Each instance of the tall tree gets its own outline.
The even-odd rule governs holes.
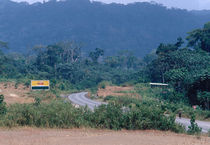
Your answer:
[[[191,32],[189,32],[189,36],[187,38],[188,42],[188,46],[192,47],[196,49],[201,49],[207,52],[210,52],[210,22],[209,22],[205,24],[203,28],[204,29],[197,29]]]
[[[99,57],[104,55],[104,50],[100,48],[96,48],[95,51],[93,51],[89,53],[89,57],[91,58],[94,63],[98,63],[98,61]]]
[[[170,55],[171,55],[171,53],[175,52],[182,46],[183,42],[182,38],[180,37],[176,40],[178,41],[174,44],[165,44],[161,43],[157,49],[156,51],[157,57],[157,59],[153,60],[151,64],[149,66],[148,64],[151,74],[151,75],[156,81],[160,81],[161,80],[157,78],[161,78],[162,83],[165,83],[165,73],[171,69],[174,65],[175,62],[172,59]]]

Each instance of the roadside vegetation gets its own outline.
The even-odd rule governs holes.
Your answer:
[[[12,127],[17,126],[56,127],[62,128],[85,127],[116,129],[148,129],[169,130],[177,132],[183,132],[183,127],[175,124],[175,116],[179,111],[183,112],[183,116],[192,118],[192,132],[200,131],[193,122],[196,118],[204,120],[209,120],[210,116],[210,53],[210,22],[205,24],[203,28],[195,30],[189,33],[186,42],[181,38],[178,38],[176,42],[171,44],[160,44],[155,53],[149,54],[142,59],[138,58],[129,51],[123,51],[115,56],[106,56],[103,49],[97,48],[90,52],[88,56],[82,55],[81,46],[73,42],[61,42],[46,46],[39,45],[34,47],[31,54],[27,56],[19,54],[5,54],[0,50],[0,82],[6,82],[9,80],[14,80],[16,89],[20,83],[28,87],[30,86],[30,80],[50,80],[51,84],[51,90],[43,94],[48,97],[49,92],[55,97],[50,101],[46,102],[39,97],[44,92],[32,92],[35,96],[35,103],[6,105],[3,100],[3,95],[1,95],[0,106],[1,117],[0,118],[0,126],[5,126]],[[85,108],[76,109],[70,103],[59,98],[60,94],[90,90],[92,98],[100,98],[110,103],[107,106],[103,105],[92,112]],[[125,86],[133,86],[133,90],[116,91],[115,93],[128,94],[124,95],[114,96],[110,95],[105,97],[96,95],[98,88],[103,89],[110,85]],[[147,84],[150,82],[157,82],[168,83],[170,87],[164,88],[152,88]],[[0,42],[1,49],[8,49],[6,42]],[[129,94],[139,94],[130,98]],[[191,107],[196,106],[196,111]],[[190,115],[195,112],[195,117]]]
[[[103,105],[98,108],[93,112],[85,108],[76,108],[69,103],[62,100],[55,100],[48,103],[42,103],[37,98],[33,104],[17,104],[11,105],[7,108],[6,113],[1,113],[0,126],[14,127],[19,126],[25,126],[55,128],[75,128],[88,127],[106,129],[112,129],[116,130],[125,129],[140,129],[144,130],[149,129],[165,130],[169,130],[177,132],[182,132],[185,130],[180,126],[175,124],[174,120],[176,116],[165,116],[162,111],[161,106],[150,105],[137,101],[135,105],[126,109],[123,109],[121,104],[116,103],[111,103],[108,105]]]

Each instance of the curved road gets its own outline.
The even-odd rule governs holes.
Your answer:
[[[103,104],[107,104],[108,103],[94,101],[86,97],[87,92],[82,92],[80,93],[75,93],[68,96],[69,100],[74,104],[81,106],[86,106],[92,110],[93,111],[95,107],[97,107]],[[209,130],[210,132],[210,122],[200,121],[196,120],[196,122],[201,129],[202,127],[202,132],[207,133],[208,133]],[[180,124],[185,126],[185,127],[187,130],[189,125],[190,127],[190,119],[184,118],[179,119],[178,116],[175,121]]]
[[[97,107],[103,104],[107,104],[105,103],[94,101],[92,100],[87,98],[86,95],[89,93],[85,92],[80,92],[82,93],[75,93],[68,96],[69,100],[74,104],[81,106],[86,106],[92,110],[93,111],[95,107]]]

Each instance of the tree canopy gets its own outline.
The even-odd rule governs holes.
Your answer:
[[[98,2],[91,2],[88,0],[78,0],[52,1],[43,3],[37,3],[30,5],[26,3],[17,3],[8,0],[0,1],[0,18],[1,22],[0,27],[0,40],[9,42],[11,49],[8,51],[27,53],[32,46],[39,44],[48,45],[67,40],[72,40],[83,43],[83,53],[88,56],[89,52],[94,48],[100,48],[104,49],[106,55],[116,55],[121,50],[129,50],[136,53],[133,55],[142,57],[149,53],[158,46],[159,42],[166,43],[173,42],[178,36],[185,37],[187,32],[193,29],[202,27],[203,23],[209,20],[210,12],[206,11],[202,12],[203,11],[196,12],[178,9],[169,9],[161,5],[144,2],[145,3],[135,3],[126,5],[118,4],[105,4]]]

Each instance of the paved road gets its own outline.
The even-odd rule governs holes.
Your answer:
[[[210,122],[196,120],[196,122],[201,129],[202,127],[202,132],[207,133],[208,133],[209,130],[210,132]],[[178,116],[175,121],[177,121],[175,122],[183,125],[184,125],[187,130],[188,128],[188,126],[192,125],[190,123],[190,119],[184,118],[179,119]]]
[[[69,95],[68,97],[70,101],[74,104],[76,104],[80,106],[84,106],[88,105],[86,106],[91,109],[93,111],[95,107],[97,107],[103,104],[107,104],[103,102],[92,101],[94,100],[88,99],[85,95],[88,93],[86,92],[80,92],[82,93],[77,93]],[[198,126],[202,128],[202,132],[207,133],[210,129],[210,122],[200,121],[196,120],[196,122],[198,125]],[[176,120],[176,124],[177,123],[184,125],[187,130],[189,125],[190,127],[190,119],[183,118],[179,119],[177,116]]]
[[[94,108],[99,106],[103,104],[107,104],[105,103],[94,101],[92,100],[87,98],[86,96],[87,92],[80,92],[82,93],[77,93],[69,95],[68,97],[70,101],[74,104],[76,104],[82,106],[86,106],[92,110],[94,110]]]

